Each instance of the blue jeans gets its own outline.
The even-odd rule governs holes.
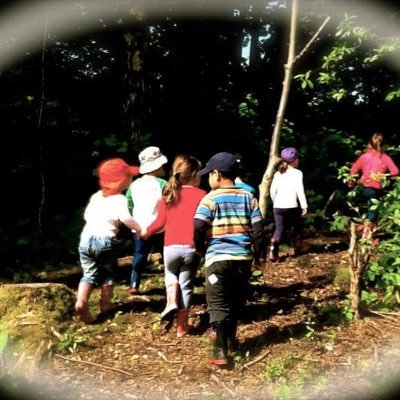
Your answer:
[[[382,190],[380,189],[376,189],[368,187],[365,187],[363,191],[363,195],[367,200],[367,205],[368,209],[367,214],[367,219],[371,222],[376,222],[378,215],[377,211],[375,210],[371,210],[371,207],[373,204],[372,200],[375,199],[377,200],[381,198],[382,194]]]
[[[193,287],[193,279],[195,278],[197,269],[199,264],[200,258],[195,252],[195,248],[193,246],[185,245],[170,245],[164,247],[165,280],[165,286],[167,287],[178,282],[180,287],[179,294],[179,308],[186,308],[190,307],[191,303]]]
[[[92,285],[99,285],[103,283],[111,285],[114,283],[115,269],[118,252],[118,240],[114,237],[92,237],[81,241],[78,248],[80,258],[80,262],[83,270],[83,276],[81,281]]]
[[[162,252],[162,248],[164,233],[152,235],[148,240],[141,239],[135,234],[133,234],[134,251],[133,254],[132,268],[130,280],[130,287],[138,289],[140,285],[141,279],[142,274],[145,268],[149,264],[147,259],[150,252],[154,247],[156,251]]]

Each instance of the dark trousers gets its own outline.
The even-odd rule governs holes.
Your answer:
[[[300,238],[302,229],[301,209],[298,207],[294,208],[287,208],[289,209],[275,208],[273,209],[275,224],[275,230],[272,239],[279,242],[281,239],[285,231],[290,228],[293,228],[293,234],[296,239]]]
[[[367,205],[368,209],[367,214],[367,219],[371,222],[376,222],[378,214],[376,210],[371,210],[371,206],[373,205],[373,201],[371,201],[375,199],[378,200],[382,197],[382,190],[380,189],[376,189],[368,187],[365,187],[363,191],[363,195],[367,200]]]
[[[130,287],[138,289],[140,285],[141,279],[142,274],[145,268],[149,264],[147,259],[150,252],[153,249],[158,252],[162,253],[163,247],[164,236],[163,232],[158,234],[152,235],[149,239],[145,240],[140,238],[135,234],[133,234],[134,249],[133,256],[132,269],[130,281]]]
[[[236,320],[240,319],[247,295],[252,261],[244,260],[226,260],[215,262],[206,268],[206,293],[207,307],[210,317],[210,323],[228,320]]]

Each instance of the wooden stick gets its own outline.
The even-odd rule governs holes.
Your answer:
[[[231,395],[231,396],[235,398],[236,397],[236,393],[229,388],[226,384],[215,375],[213,374],[211,374],[210,377],[215,381],[218,383],[222,384],[222,385]]]
[[[74,359],[66,357],[61,355],[55,354],[55,358],[56,357],[69,361],[85,364],[94,366],[99,367],[103,369],[107,369],[115,371],[129,376],[133,376],[134,375],[126,371],[116,368],[99,364],[87,361]]]
[[[247,368],[255,364],[263,359],[268,355],[270,354],[270,350],[265,351],[262,355],[251,361],[242,366]]]

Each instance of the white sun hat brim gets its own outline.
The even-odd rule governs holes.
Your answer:
[[[168,162],[166,156],[162,155],[161,154],[158,158],[144,162],[140,165],[139,173],[144,174],[152,172],[160,168],[160,167]]]

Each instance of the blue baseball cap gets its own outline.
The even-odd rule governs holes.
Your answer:
[[[204,168],[197,173],[201,176],[207,174],[212,171],[215,170],[222,172],[237,172],[240,164],[240,156],[237,154],[233,154],[225,152],[220,152],[211,157]]]

